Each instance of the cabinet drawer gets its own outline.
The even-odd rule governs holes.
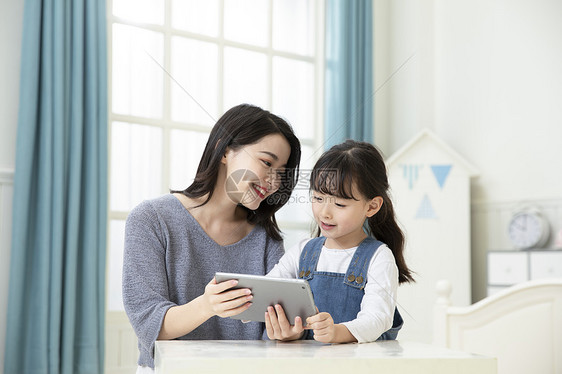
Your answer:
[[[499,292],[509,288],[509,286],[488,286],[487,289],[487,296],[490,296],[495,294]]]
[[[545,252],[541,252],[539,253],[531,253],[530,258],[530,279],[556,278],[562,278],[562,252],[555,252],[551,253]]]
[[[490,252],[488,255],[488,284],[494,286],[507,285],[513,285],[517,283],[526,281],[529,279],[528,274],[529,265],[528,260],[528,255],[526,252],[516,253],[512,253]]]

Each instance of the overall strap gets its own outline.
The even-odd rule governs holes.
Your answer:
[[[383,243],[372,237],[367,236],[360,244],[354,254],[344,278],[344,283],[349,286],[361,289],[365,288],[370,263],[373,256],[376,251]]]
[[[300,256],[298,278],[309,280],[313,277],[313,273],[316,269],[319,257],[326,238],[324,237],[319,237],[309,240],[303,249]]]

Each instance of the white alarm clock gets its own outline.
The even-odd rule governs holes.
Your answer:
[[[521,249],[542,248],[548,240],[550,235],[550,227],[548,222],[538,209],[531,208],[527,208],[518,211],[513,214],[509,222],[508,229],[508,235],[511,241],[514,246]]]

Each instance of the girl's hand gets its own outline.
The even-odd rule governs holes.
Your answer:
[[[227,290],[239,284],[237,280],[229,280],[221,283],[217,283],[215,277],[205,286],[205,291],[202,297],[204,308],[209,317],[216,315],[220,317],[228,317],[239,314],[247,309],[251,306],[251,300],[253,297],[250,289],[244,288],[227,291]]]
[[[265,322],[267,335],[270,340],[281,340],[286,341],[299,339],[302,336],[304,329],[302,325],[302,320],[299,316],[295,317],[294,325],[291,325],[288,320],[281,305],[277,304],[275,307],[269,306],[267,311],[265,314]]]
[[[336,341],[336,325],[333,320],[330,314],[326,312],[322,312],[307,318],[307,325],[306,329],[312,329],[314,333],[314,339],[320,342],[326,343],[330,343]]]

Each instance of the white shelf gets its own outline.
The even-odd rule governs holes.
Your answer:
[[[504,288],[520,283],[531,280],[555,278],[562,278],[562,250],[558,249],[550,249],[540,250],[507,250],[489,251],[487,255],[488,261],[487,275],[488,279],[487,284],[488,296],[493,294]]]

